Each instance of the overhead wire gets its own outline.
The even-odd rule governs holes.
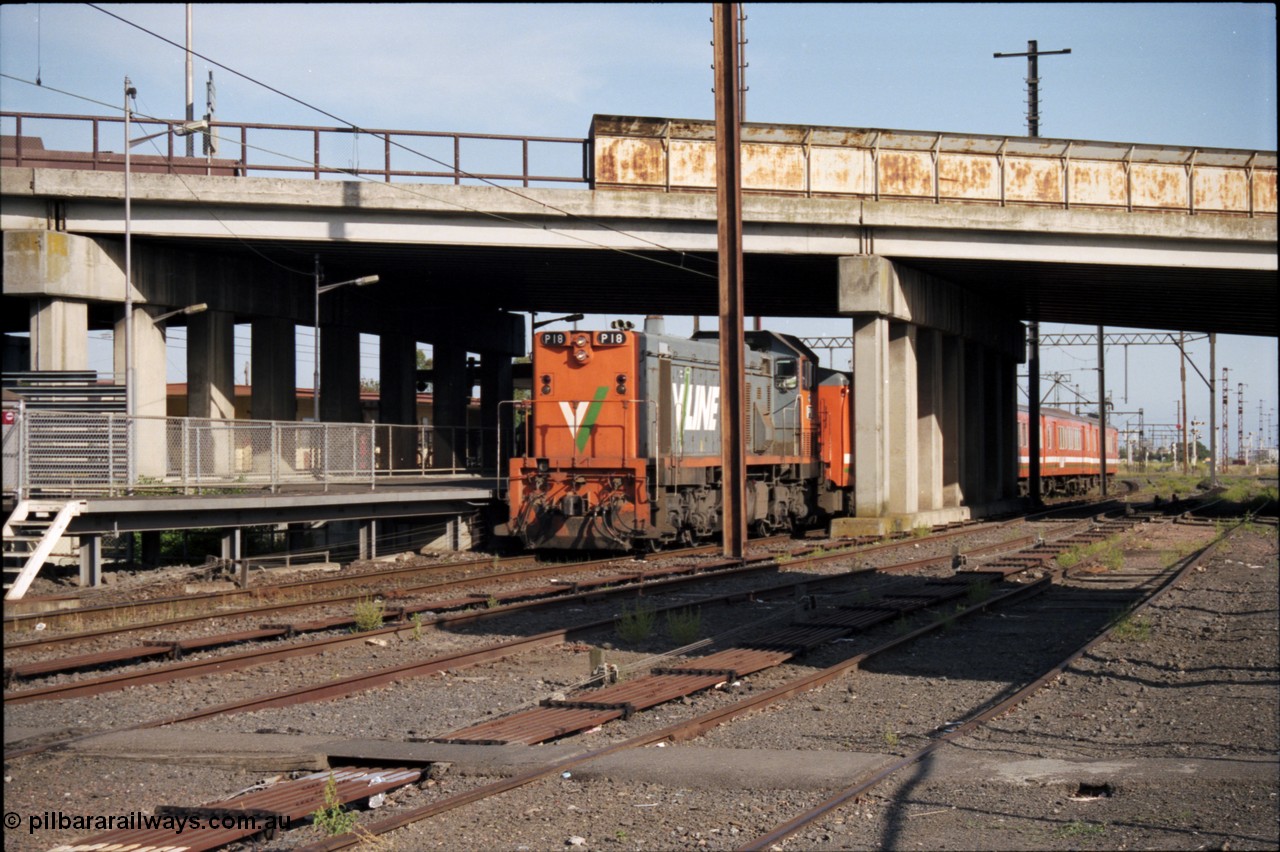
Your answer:
[[[388,144],[443,167],[451,168],[459,175],[476,180],[571,219],[584,222],[677,255],[710,264],[716,261],[666,246],[596,220],[571,213],[547,202],[524,195],[513,188],[473,174],[444,162],[400,142],[391,139],[389,133],[385,138]],[[195,51],[189,51],[193,55],[251,83],[346,126],[357,133],[372,133],[368,129],[290,94]],[[187,47],[90,2],[88,6],[142,32],[185,52]],[[619,248],[600,244],[558,231],[560,235],[578,239],[584,243],[626,254],[633,254]],[[542,230],[548,229],[478,210],[457,205],[472,212],[487,213],[503,220],[515,222]],[[690,269],[682,264],[664,264],[712,279],[717,276]],[[655,260],[638,254],[642,259]]]
[[[644,261],[689,272],[694,275],[714,279],[716,276],[686,267],[683,263],[678,264],[641,254],[636,251],[593,241],[579,235],[471,206],[437,195],[420,192],[412,185],[376,181],[364,175],[354,174],[355,179],[387,186],[401,192],[515,225],[558,235],[597,248],[604,249]],[[293,269],[264,254],[234,231],[211,210],[206,208],[205,212],[246,248],[266,261],[291,273],[307,276],[315,274],[312,270]],[[314,163],[289,154],[260,146],[244,144],[244,148],[269,154],[285,160],[310,166]],[[53,90],[73,98],[77,98],[118,111],[120,107],[62,90]],[[134,117],[141,123],[151,122],[170,123],[165,119],[139,113]],[[176,177],[198,202],[204,202],[178,172],[169,176]],[[699,256],[673,249],[662,247],[666,251],[679,254],[682,259]],[[0,73],[3,77],[33,86],[32,81],[6,74]],[[643,242],[651,242],[609,226],[608,229]],[[326,169],[350,174],[348,170],[321,164]],[[583,221],[592,221],[583,217],[565,214]],[[434,163],[438,161],[420,154]],[[461,175],[469,175],[465,171],[459,170]]]

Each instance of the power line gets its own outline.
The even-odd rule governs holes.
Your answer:
[[[373,133],[354,123],[195,51],[188,51],[187,47],[131,21],[93,4],[86,5],[157,39],[200,58],[228,72],[350,128],[357,133]],[[546,202],[533,199],[511,188],[472,174],[454,166],[454,172],[481,182],[574,220],[581,221],[672,253],[709,263],[715,262],[638,236],[593,219],[576,215]],[[450,165],[393,139],[389,135],[384,138],[388,144],[420,157],[428,161],[446,167]],[[623,250],[601,245],[582,239],[585,243],[629,254]],[[712,279],[717,276],[688,270],[694,274],[702,274]],[[682,265],[675,268],[688,269]]]

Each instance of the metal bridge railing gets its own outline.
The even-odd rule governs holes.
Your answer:
[[[112,412],[69,412],[22,410],[6,418],[3,437],[4,491],[20,498],[35,494],[69,496],[92,494],[117,495],[152,492],[194,494],[266,489],[275,492],[285,485],[363,485],[371,489],[408,476],[481,472],[483,450],[493,442],[492,430],[361,423],[356,424],[147,417],[134,417]]]
[[[132,157],[131,171],[139,172],[241,176],[325,177],[436,180],[457,184],[489,181],[528,186],[535,183],[587,184],[590,165],[589,139],[575,138],[341,127],[304,126],[214,121],[204,133],[204,149],[222,152],[188,158],[176,153],[176,130],[185,122],[133,117],[132,122],[164,137],[155,139],[155,155],[144,149]],[[122,117],[0,112],[5,137],[2,160],[5,166],[123,171]]]

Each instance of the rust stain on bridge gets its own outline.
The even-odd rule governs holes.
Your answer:
[[[778,125],[744,125],[743,191],[763,193],[862,197],[967,203],[1030,205],[1161,212],[1208,213],[1241,216],[1276,216],[1276,153],[1066,140]],[[714,125],[710,122],[596,115],[592,129],[595,188],[706,191],[714,187]]]

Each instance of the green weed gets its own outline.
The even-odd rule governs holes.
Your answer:
[[[354,618],[356,632],[364,632],[374,630],[382,626],[385,613],[385,605],[383,601],[370,598],[366,598],[358,601],[355,605]]]
[[[1105,833],[1107,827],[1102,824],[1085,822],[1080,820],[1074,820],[1054,831],[1055,836],[1063,838],[1070,837],[1080,837],[1097,836]]]
[[[679,646],[687,645],[698,639],[701,633],[701,617],[700,610],[692,610],[687,608],[676,611],[670,611],[666,612],[667,631],[672,640]]]
[[[355,824],[358,818],[355,814],[348,811],[338,799],[336,781],[331,773],[324,789],[324,806],[316,811],[312,816],[312,821],[330,836],[347,833]]]
[[[1140,617],[1136,618],[1131,615],[1124,615],[1116,624],[1112,631],[1112,636],[1119,641],[1146,641],[1150,639],[1152,628],[1150,621]]]
[[[883,739],[886,745],[890,748],[896,748],[900,744],[901,739],[898,733],[890,728],[886,727],[883,732]]]
[[[635,643],[643,641],[652,635],[656,618],[654,610],[650,605],[638,603],[630,610],[624,609],[615,623],[615,628],[618,635],[624,642]]]
[[[966,593],[966,600],[970,606],[976,606],[985,602],[991,596],[991,584],[986,582],[976,581],[971,583],[967,586]]]

